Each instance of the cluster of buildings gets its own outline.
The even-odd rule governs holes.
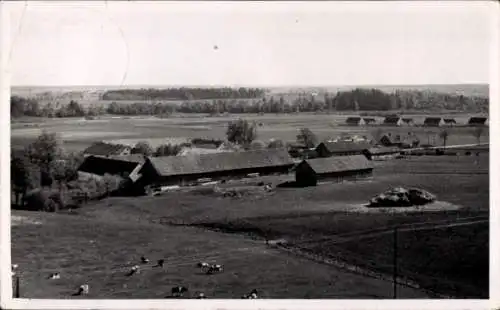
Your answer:
[[[350,126],[382,125],[383,126],[418,126],[431,127],[454,126],[458,125],[457,121],[453,118],[429,117],[424,119],[423,123],[419,124],[415,122],[414,118],[406,117],[400,117],[396,115],[391,116],[386,116],[380,124],[375,118],[363,117],[348,117],[345,122],[345,125]],[[461,124],[468,126],[488,126],[488,117],[470,117],[466,124]]]
[[[316,155],[309,157],[295,158],[290,155],[289,149],[285,148],[252,150],[248,151],[238,150],[190,154],[186,155],[153,157],[139,154],[130,154],[130,147],[122,146],[111,146],[102,142],[94,144],[85,150],[85,158],[79,169],[80,178],[100,178],[107,174],[119,176],[127,180],[127,193],[136,195],[145,194],[151,189],[166,188],[173,186],[187,186],[199,184],[205,182],[222,181],[245,178],[252,176],[278,175],[294,173],[296,184],[300,186],[315,185],[322,180],[340,180],[364,177],[371,175],[373,168],[371,160],[378,156],[400,153],[395,148],[383,147],[375,148],[366,141],[327,141],[321,143],[311,151]]]

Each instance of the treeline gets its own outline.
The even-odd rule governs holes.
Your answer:
[[[265,89],[257,88],[243,88],[245,87],[235,88],[224,87],[220,88],[183,88],[153,89],[155,88],[143,89],[132,89],[114,90],[106,91],[102,96],[102,100],[204,100],[206,99],[255,98],[263,97],[266,93]]]
[[[257,99],[229,99],[195,100],[184,101],[180,104],[160,102],[145,102],[125,103],[113,102],[106,106],[94,104],[84,108],[78,102],[73,100],[68,104],[50,103],[42,107],[35,99],[28,99],[17,96],[11,97],[11,117],[30,116],[59,117],[74,117],[93,116],[105,114],[120,115],[168,115],[175,112],[188,113],[206,113],[210,114],[231,113],[276,113],[346,111],[360,111],[421,110],[430,111],[449,110],[469,112],[488,112],[489,106],[489,99],[487,98],[419,91],[397,91],[393,93],[386,93],[376,89],[363,89],[359,88],[349,91],[341,91],[334,95],[326,93],[321,96],[314,96],[310,94],[301,94],[287,99],[283,96],[269,96]]]

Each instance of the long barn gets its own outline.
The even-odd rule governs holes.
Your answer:
[[[289,169],[293,166],[294,162],[286,149],[267,149],[242,152],[221,153],[211,154],[201,154],[198,156],[177,156],[155,157],[148,157],[139,173],[141,174],[140,185],[155,187],[173,185],[187,185],[200,179],[222,180],[228,178],[240,178],[252,174],[266,175],[288,173]]]

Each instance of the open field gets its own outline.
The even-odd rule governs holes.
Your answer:
[[[305,127],[309,128],[321,139],[334,138],[343,133],[365,135],[370,136],[371,133],[379,128],[386,132],[405,135],[409,132],[413,132],[421,139],[421,143],[434,143],[438,145],[443,144],[437,134],[443,129],[437,128],[411,127],[354,127],[340,126],[348,115],[302,114],[277,115],[273,114],[259,115],[252,114],[223,116],[219,117],[206,117],[206,115],[181,115],[174,117],[161,119],[154,117],[107,117],[95,120],[75,119],[30,119],[26,121],[19,120],[11,124],[11,144],[17,147],[25,145],[34,139],[44,130],[58,133],[63,140],[66,148],[72,151],[80,151],[97,140],[115,141],[133,144],[140,140],[147,140],[154,146],[164,143],[177,143],[193,137],[215,138],[220,139],[225,138],[226,127],[228,122],[241,117],[247,119],[256,121],[259,125],[257,130],[258,140],[267,141],[273,138],[289,141],[295,141],[299,129]],[[465,127],[449,128],[448,145],[477,143],[476,139],[472,134],[472,129]],[[458,123],[465,123],[470,115],[454,116]],[[490,136],[487,129],[480,142],[488,142]],[[416,115],[416,121],[423,120],[424,115]]]
[[[134,222],[105,219],[99,220],[64,214],[46,214],[15,211],[13,215],[29,217],[40,225],[17,225],[12,228],[13,262],[19,264],[21,280],[21,296],[31,298],[80,298],[71,296],[79,285],[86,283],[90,286],[89,298],[163,298],[169,295],[171,287],[179,285],[188,286],[191,295],[202,291],[210,298],[238,298],[255,287],[263,298],[389,298],[392,291],[391,283],[345,272],[328,266],[308,261],[267,247],[262,243],[232,235],[224,235],[192,228],[172,227],[150,223],[139,219]],[[163,258],[167,261],[164,269],[143,266],[141,273],[130,277],[125,276],[131,266],[137,263],[142,254],[153,260]],[[203,260],[225,264],[225,273],[209,276],[202,273],[194,266]],[[401,297],[424,299],[427,295],[417,290],[402,287]],[[53,272],[60,272],[61,280],[48,280],[47,276]]]

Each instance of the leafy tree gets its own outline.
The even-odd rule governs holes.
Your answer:
[[[14,193],[15,197],[15,205],[24,205],[24,202],[27,192],[40,186],[40,169],[35,165],[31,163],[31,162],[24,152],[13,153],[11,160],[11,179],[12,189]]]
[[[40,167],[41,171],[45,172],[50,174],[50,170],[52,162],[57,159],[61,157],[63,153],[62,145],[57,137],[56,133],[50,133],[44,130],[41,135],[32,143],[27,147],[26,152],[27,156],[32,163]]]
[[[153,150],[149,143],[145,141],[140,141],[132,148],[131,153],[134,154],[142,154],[146,156],[150,156],[153,154]]]
[[[241,119],[233,121],[228,124],[228,127],[226,132],[227,140],[236,144],[241,145],[249,145],[257,136],[256,126],[255,122],[250,123],[246,120]]]
[[[301,128],[299,133],[297,136],[297,142],[304,145],[309,148],[316,146],[318,140],[315,134],[308,128]]]
[[[477,144],[480,144],[481,142],[481,137],[484,133],[485,132],[485,128],[481,126],[477,127],[475,127],[471,132],[473,136],[477,139]]]
[[[446,148],[446,144],[450,133],[449,134],[448,130],[445,129],[443,130],[439,133],[439,137],[443,140],[443,147]]]
[[[180,145],[169,144],[166,144],[158,146],[154,153],[154,156],[160,157],[161,156],[175,156],[180,152],[182,148]]]
[[[282,148],[286,147],[285,146],[284,140],[274,139],[270,141],[267,147],[271,149]]]

